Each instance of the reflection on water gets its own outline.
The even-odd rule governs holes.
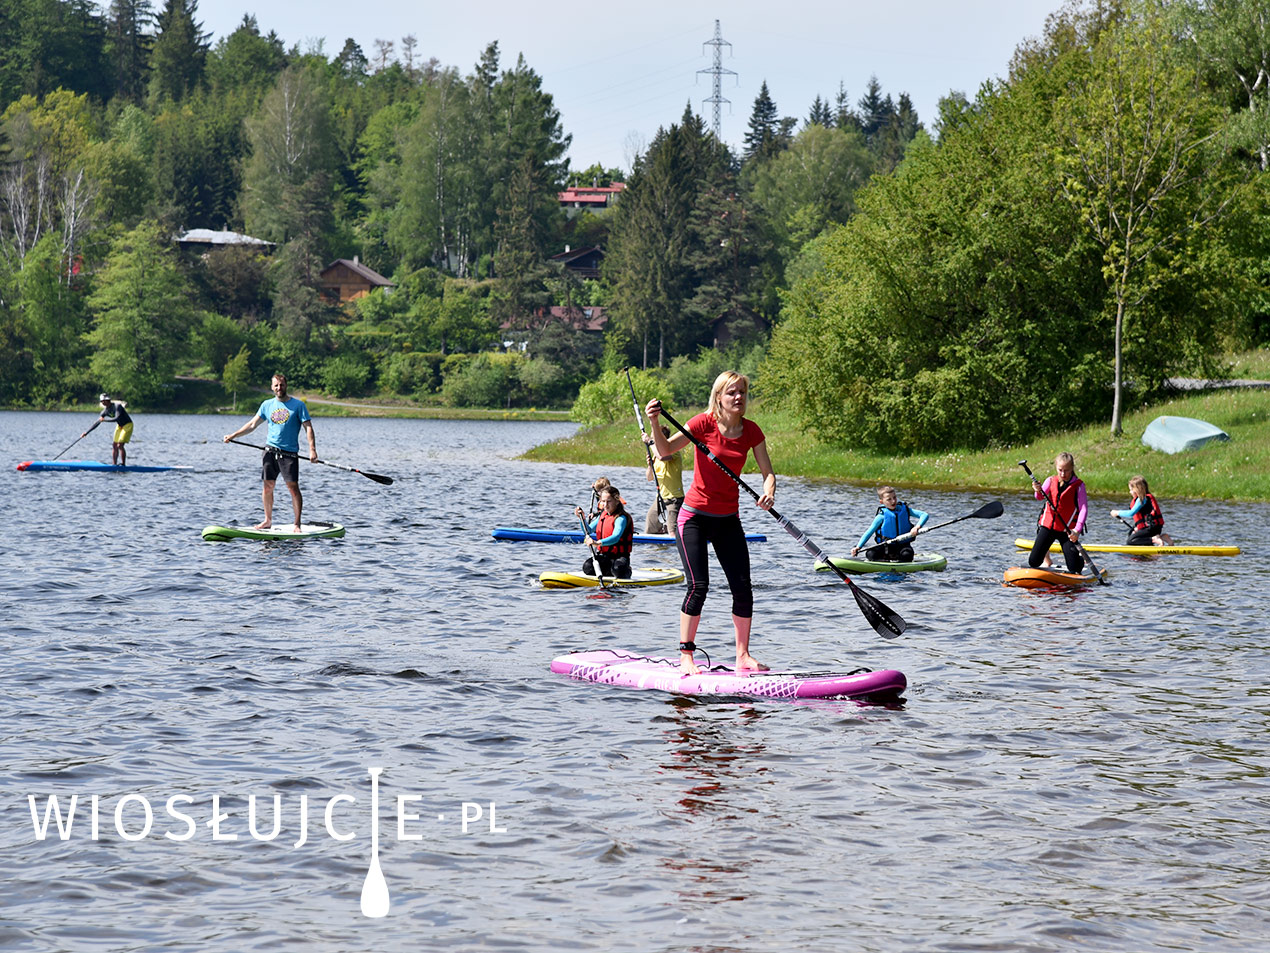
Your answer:
[[[1254,951],[1270,931],[1270,836],[1260,807],[1270,766],[1260,529],[1270,508],[1167,500],[1175,538],[1243,545],[1241,558],[1097,556],[1112,585],[1059,595],[1001,586],[1002,569],[1024,561],[1012,539],[1030,534],[1036,504],[1024,494],[1002,496],[1006,515],[931,533],[923,547],[948,555],[947,571],[856,580],[908,620],[902,639],[878,638],[839,579],[813,572],[810,557],[761,512],[744,510],[745,525],[770,537],[752,548],[756,654],[775,666],[808,670],[900,668],[911,683],[902,706],[685,698],[571,681],[546,671],[552,656],[593,647],[670,655],[678,638],[679,587],[613,591],[542,591],[537,574],[581,565],[582,546],[494,543],[495,525],[562,526],[598,468],[515,462],[513,455],[571,425],[317,419],[323,458],[395,477],[391,488],[329,467],[302,470],[307,514],[345,524],[347,537],[296,544],[204,543],[197,534],[206,523],[255,520],[260,505],[257,454],[219,443],[229,418],[140,415],[131,460],[192,465],[190,472],[151,474],[18,474],[11,464],[56,453],[84,424],[75,414],[0,414],[2,619],[0,722],[0,946],[5,949],[390,950],[774,951],[821,948],[829,937],[855,950]],[[187,842],[121,840],[103,807],[100,837],[34,838],[28,795],[118,801],[133,792],[162,807],[173,794],[196,800],[200,834]],[[877,506],[871,489],[788,480],[782,510],[830,553],[845,552]],[[278,792],[291,813],[308,796],[313,837],[302,847],[253,841],[242,817],[247,795]],[[368,767],[381,766],[380,858],[392,905],[382,921],[362,918],[358,901],[370,854]],[[726,660],[733,639],[724,596],[708,599],[697,641]],[[924,491],[921,506],[942,521],[976,509],[986,495]],[[207,825],[213,795],[236,810],[238,841],[214,840]],[[630,468],[599,468],[620,486],[644,487],[642,452],[633,437]],[[674,550],[648,547],[642,565],[674,565]],[[330,823],[351,842],[325,835],[323,806],[340,795]],[[1119,542],[1120,527],[1095,524],[1090,541]],[[398,837],[398,797],[417,815]],[[101,458],[109,447],[86,439],[75,452]],[[487,824],[460,825],[477,804]]]

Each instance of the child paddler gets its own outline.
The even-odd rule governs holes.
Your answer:
[[[599,491],[600,512],[588,523],[580,506],[575,508],[575,514],[582,522],[586,543],[593,547],[593,556],[586,559],[583,565],[583,573],[587,575],[610,576],[620,579],[631,578],[631,565],[630,560],[635,524],[623,505],[619,491],[609,484]]]
[[[1128,487],[1132,500],[1132,506],[1125,510],[1111,509],[1110,516],[1132,523],[1126,545],[1135,546],[1149,546],[1172,545],[1172,538],[1163,533],[1164,519],[1161,509],[1155,497],[1150,493],[1147,481],[1143,475],[1136,475],[1128,481]]]
[[[911,562],[915,556],[910,540],[896,540],[910,533],[916,536],[929,519],[929,514],[911,507],[907,502],[899,501],[896,490],[890,486],[881,486],[877,491],[879,503],[874,520],[851,551],[852,557],[864,551],[868,560],[899,562]],[[875,542],[867,549],[866,544],[871,536]]]
[[[1034,495],[1037,500],[1048,500],[1039,515],[1035,541],[1027,562],[1032,569],[1049,564],[1049,548],[1056,539],[1060,543],[1068,570],[1073,573],[1081,574],[1085,561],[1076,544],[1085,527],[1087,515],[1087,497],[1085,485],[1075,474],[1073,455],[1063,451],[1055,459],[1055,474],[1047,478],[1043,484],[1033,477]]]

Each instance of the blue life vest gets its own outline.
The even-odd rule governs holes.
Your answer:
[[[898,503],[893,511],[883,506],[879,506],[874,516],[881,514],[883,518],[879,528],[875,534],[875,541],[880,543],[907,533],[911,530],[913,525],[909,505],[902,501]]]

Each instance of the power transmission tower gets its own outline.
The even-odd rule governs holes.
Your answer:
[[[707,73],[713,76],[712,96],[702,101],[713,105],[712,131],[716,139],[722,143],[720,110],[721,104],[731,102],[721,95],[721,79],[724,74],[738,76],[736,72],[722,67],[721,63],[723,46],[732,47],[731,43],[722,39],[719,19],[715,21],[715,28],[713,40],[703,42],[703,46],[714,46],[713,68],[697,70],[698,73]]]

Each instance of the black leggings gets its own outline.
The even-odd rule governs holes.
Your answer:
[[[908,542],[902,543],[889,543],[878,545],[873,548],[862,551],[866,559],[873,561],[908,562],[912,562],[914,558],[914,551]]]
[[[1127,539],[1126,545],[1137,546],[1150,546],[1154,545],[1153,538],[1159,535],[1162,530],[1162,526],[1158,524],[1148,523],[1140,529],[1135,529],[1131,530]]]
[[[688,587],[681,611],[690,616],[700,616],[709,586],[708,547],[712,545],[717,559],[726,576],[732,596],[732,613],[743,618],[752,618],[753,600],[748,548],[739,515],[720,517],[690,512],[680,523],[680,552],[684,564]]]
[[[1084,566],[1084,559],[1075,545],[1068,536],[1067,532],[1038,525],[1035,541],[1028,560],[1029,566],[1034,569],[1040,566],[1046,553],[1055,540],[1060,543],[1068,570],[1073,573],[1081,573]]]
[[[615,577],[621,579],[630,579],[632,573],[629,556],[613,556],[606,554],[598,554],[585,560],[582,572],[586,575],[598,575]],[[599,562],[600,572],[595,571],[595,561]]]

